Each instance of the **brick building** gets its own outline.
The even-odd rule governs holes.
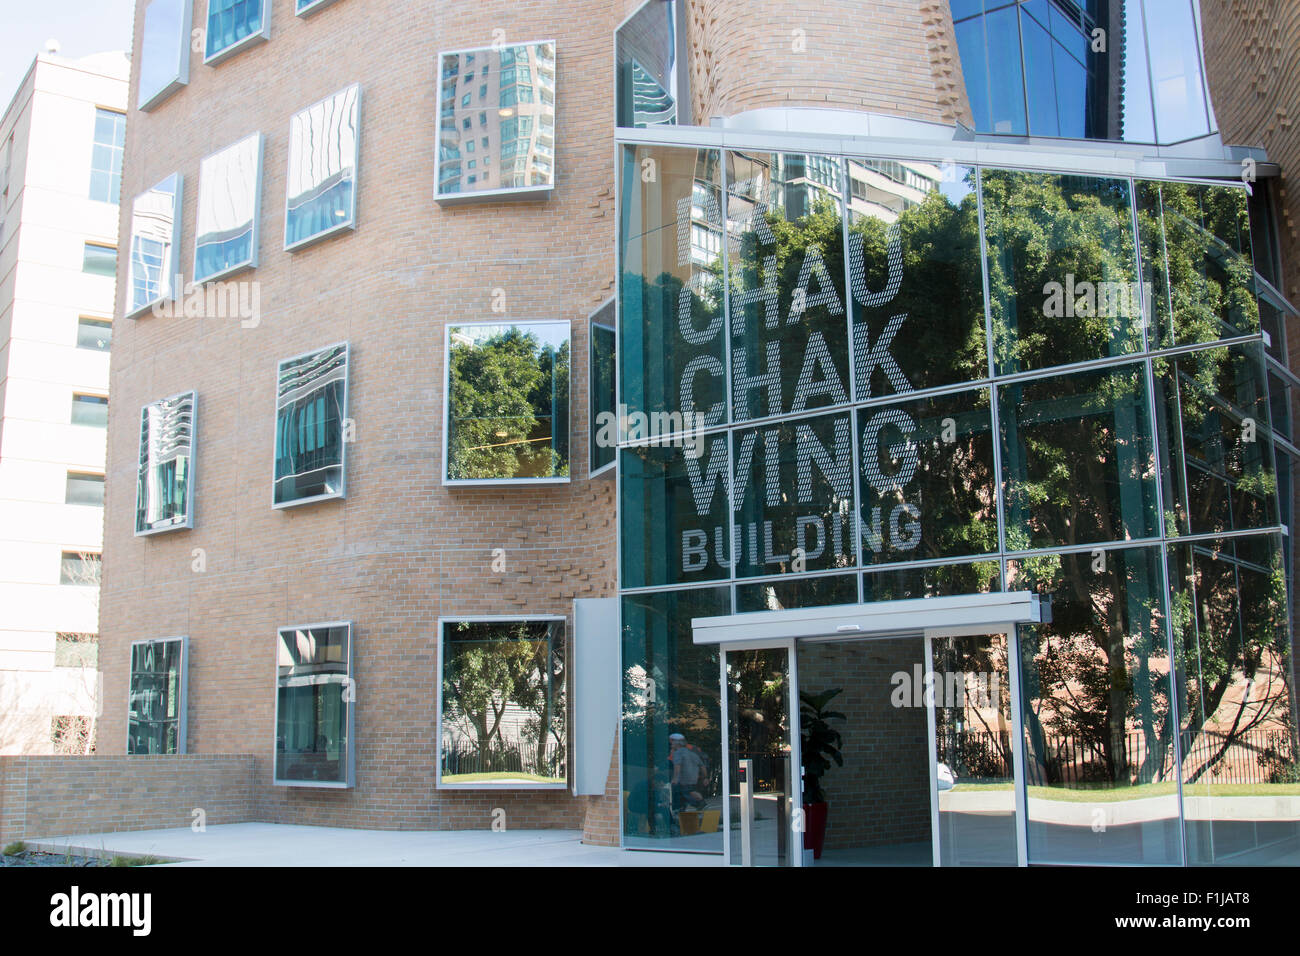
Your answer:
[[[585,3],[580,18],[546,4],[421,4],[385,18],[372,2],[140,0],[124,173],[123,235],[141,243],[119,274],[124,320],[113,354],[101,652],[107,714],[100,754],[156,754],[201,789],[214,755],[252,755],[238,795],[248,819],[385,828],[579,827],[590,841],[724,855],[736,863],[1209,863],[1293,860],[1300,834],[1289,613],[1291,483],[1286,301],[1271,208],[1242,179],[1277,177],[1276,158],[1223,117],[1196,3],[949,0],[834,1],[786,12],[748,1]],[[824,771],[804,755],[804,801],[792,797],[815,714],[794,704],[838,710],[846,766]],[[824,826],[824,854],[798,843]]]

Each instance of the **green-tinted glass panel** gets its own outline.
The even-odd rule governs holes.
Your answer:
[[[863,602],[950,596],[955,595],[1001,591],[1001,573],[999,561],[991,560],[933,566],[892,568],[869,572],[863,575]]]
[[[860,484],[864,563],[900,562],[996,552],[998,546],[993,433],[988,389],[983,389],[858,411]]]
[[[1000,375],[1137,352],[1142,348],[1141,305],[1136,273],[1130,190],[1127,180],[984,169],[982,175],[991,308],[996,366]]]
[[[721,724],[719,653],[717,646],[693,644],[691,619],[731,613],[728,588],[706,588],[622,597],[622,684],[623,836],[625,846],[652,849],[677,849],[720,853],[722,849]],[[672,734],[681,734],[680,746],[691,747],[699,762],[695,792],[700,799],[673,790]]]
[[[1197,534],[1275,526],[1278,512],[1273,449],[1267,428],[1269,405],[1262,351],[1258,343],[1242,346],[1208,349],[1154,362],[1161,415],[1160,428],[1161,457],[1165,472],[1166,525],[1169,534]]]
[[[1174,645],[1179,656],[1177,688],[1181,721],[1182,774],[1187,862],[1193,865],[1295,865],[1300,863],[1300,761],[1297,750],[1294,677],[1282,540],[1277,534],[1182,544],[1168,548]]]
[[[1181,857],[1175,727],[1171,693],[1171,670],[1159,548],[1132,548],[1037,557],[1008,563],[1007,590],[1031,590],[1051,597],[1051,623],[1019,627],[1029,863],[1077,864],[1179,864]]]
[[[1243,188],[1186,183],[1142,181],[1137,184],[1137,206],[1141,244],[1144,291],[1150,296],[1153,327],[1153,347],[1205,342],[1257,332],[1260,327],[1259,307],[1255,295],[1247,198]]]
[[[1145,371],[1139,364],[1002,385],[998,388],[1008,550],[1120,541],[1159,534],[1155,464]]]
[[[173,754],[183,752],[184,687],[184,642],[178,639],[137,643],[131,646],[128,703],[127,754]]]
[[[849,159],[849,260],[852,284],[854,353],[857,398],[864,399],[984,378],[988,373],[977,201],[973,168],[889,160]]]
[[[843,171],[839,159],[824,156],[757,153],[728,153],[727,234],[729,238],[731,370],[734,419],[740,421],[848,403],[848,357],[841,205]]]
[[[618,437],[616,414],[616,335],[614,327],[614,307],[612,302],[593,316],[590,326],[589,388],[590,454],[590,468],[593,472],[614,462]]]
[[[350,681],[351,651],[351,628],[345,625],[281,629],[278,635],[275,780],[288,783],[351,785],[353,764],[351,706],[355,698]]]
[[[619,357],[621,400],[630,413],[690,413],[702,416],[706,425],[720,424],[726,417],[726,335],[723,329],[721,180],[718,152],[644,146],[624,148],[623,156],[620,240],[622,250],[619,313]]]
[[[741,584],[736,586],[736,612],[752,612],[850,604],[856,604],[858,600],[857,580],[854,575],[825,575],[765,583]]]

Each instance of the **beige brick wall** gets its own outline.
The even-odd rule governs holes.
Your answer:
[[[571,615],[572,599],[615,593],[613,483],[587,480],[587,316],[614,291],[611,41],[617,9],[594,3],[582,18],[551,2],[419,3],[342,0],[307,19],[293,17],[291,2],[274,3],[270,41],[211,68],[191,54],[191,83],[150,113],[130,112],[122,196],[130,198],[175,170],[185,175],[180,265],[191,274],[200,158],[256,130],[265,134],[260,266],[238,278],[261,283],[262,322],[244,329],[236,319],[160,318],[120,321],[114,340],[101,646],[106,693],[100,752],[123,753],[128,646],[133,639],[185,634],[190,638],[189,750],[197,754],[245,752],[253,755],[258,819],[371,827],[486,827],[494,807],[504,807],[509,827],[581,826],[588,802],[561,792],[439,793],[434,786],[438,616],[538,613]],[[566,319],[572,321],[571,485],[452,490],[441,486],[444,323],[503,318],[491,310],[494,289],[504,289],[508,319]],[[557,39],[557,187],[549,201],[440,208],[434,201],[437,51],[492,44],[497,28],[511,41]],[[352,620],[355,640],[357,786],[345,792],[272,787],[275,628],[337,619]],[[348,448],[348,499],[274,512],[269,502],[277,360],[338,340],[351,342],[350,411],[357,438]],[[363,89],[358,229],[294,254],[282,251],[289,115],[354,81]],[[132,535],[139,408],[144,402],[191,388],[198,391],[195,529],[140,539]],[[506,548],[506,573],[490,571],[494,548]],[[191,571],[194,549],[204,549],[206,572]],[[203,26],[204,0],[194,0],[195,27]],[[142,27],[143,1],[136,6],[136,49]]]
[[[197,818],[192,811],[202,809],[206,825],[243,822],[254,818],[254,758],[247,755],[214,754],[167,756],[0,756],[0,843],[88,833],[191,826]]]

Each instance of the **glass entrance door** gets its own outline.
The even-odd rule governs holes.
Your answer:
[[[928,639],[930,678],[926,692],[931,719],[932,761],[932,818],[934,822],[936,865],[1014,866],[1018,864],[1017,786],[1015,746],[1018,739],[1013,726],[1011,659],[1006,634]]]
[[[760,866],[801,866],[803,821],[798,729],[797,685],[792,641],[782,645],[722,650],[723,707],[725,728],[724,749],[726,792],[726,850],[730,864]]]

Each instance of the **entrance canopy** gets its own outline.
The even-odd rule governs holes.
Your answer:
[[[791,639],[837,639],[915,636],[946,637],[1006,632],[1016,625],[1050,621],[1050,605],[1031,591],[1015,591],[874,602],[852,605],[745,613],[692,619],[694,643],[699,645]]]

